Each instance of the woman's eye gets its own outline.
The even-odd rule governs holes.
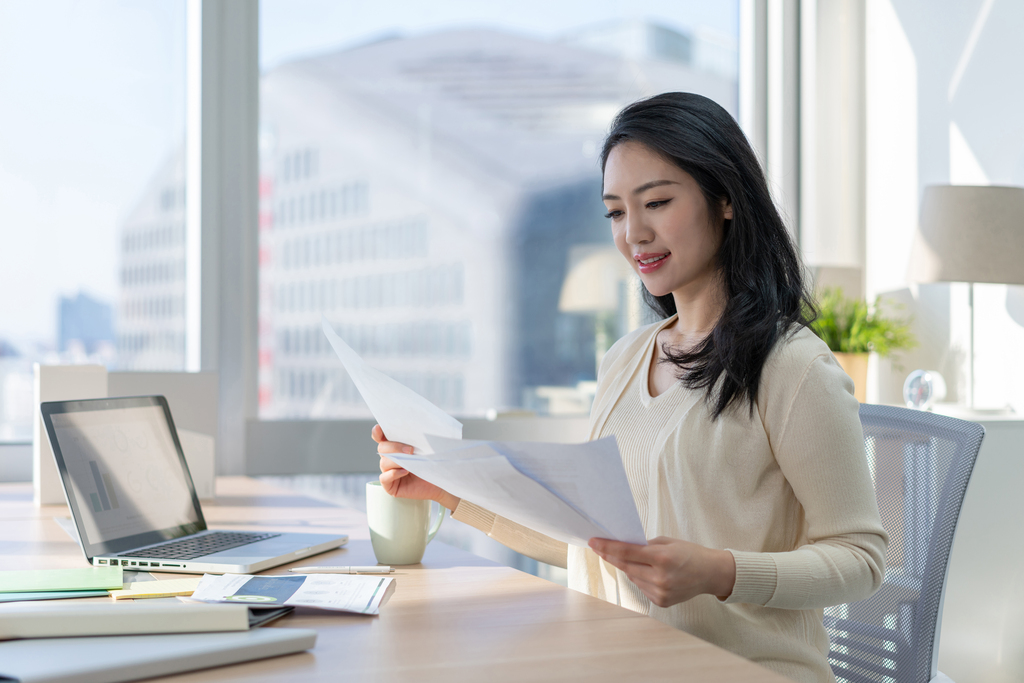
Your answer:
[[[613,210],[605,214],[605,218],[611,219],[615,219],[620,217],[624,213],[620,210]]]
[[[654,201],[646,203],[646,208],[650,209],[654,209],[667,204],[671,200],[658,200]]]

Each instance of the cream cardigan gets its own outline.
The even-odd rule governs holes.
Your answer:
[[[540,560],[568,568],[570,588],[643,612],[799,681],[821,682],[834,680],[827,663],[828,642],[822,623],[823,607],[863,599],[882,584],[887,536],[880,522],[852,384],[823,343],[804,327],[778,342],[765,363],[753,415],[746,404],[732,406],[714,422],[701,392],[675,387],[671,399],[677,403],[667,422],[645,426],[658,432],[653,453],[631,453],[629,439],[617,438],[625,458],[646,458],[650,465],[647,489],[645,531],[648,537],[667,536],[733,552],[737,573],[734,591],[724,602],[707,594],[665,609],[651,604],[622,573],[585,548],[562,544],[463,501],[452,516],[482,530],[512,548]],[[636,330],[616,343],[603,360],[591,420],[590,439],[609,435],[603,430],[615,410],[638,410],[625,392],[646,390],[649,364],[657,333],[675,318]]]

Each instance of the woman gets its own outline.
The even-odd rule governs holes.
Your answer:
[[[381,482],[393,496],[435,499],[463,520],[514,549],[543,561],[568,567],[570,586],[664,621],[799,681],[834,681],[827,662],[828,640],[822,624],[823,607],[865,598],[882,584],[887,536],[879,520],[852,384],[826,347],[805,325],[806,297],[800,263],[751,148],[733,119],[718,104],[694,94],[668,93],[629,105],[616,117],[603,149],[604,198],[617,248],[640,275],[648,302],[665,320],[630,333],[615,344],[601,363],[589,437],[615,435],[649,544],[645,546],[592,538],[588,548],[569,547],[458,499],[381,457]],[[411,448],[386,440],[378,425],[372,433],[381,455]]]

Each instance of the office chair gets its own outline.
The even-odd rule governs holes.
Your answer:
[[[824,620],[831,644],[829,658],[834,674],[841,683],[950,683],[950,679],[936,669],[944,592],[950,554],[961,506],[985,430],[977,424],[931,413],[895,407],[861,404],[860,411],[867,457],[873,478],[882,522],[890,535],[884,584],[871,598],[826,609]]]

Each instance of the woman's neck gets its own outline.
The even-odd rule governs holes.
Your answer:
[[[671,339],[670,344],[677,348],[690,349],[700,343],[713,329],[725,308],[726,300],[723,283],[718,277],[693,291],[680,290],[673,292],[677,313],[677,321],[665,330]]]

